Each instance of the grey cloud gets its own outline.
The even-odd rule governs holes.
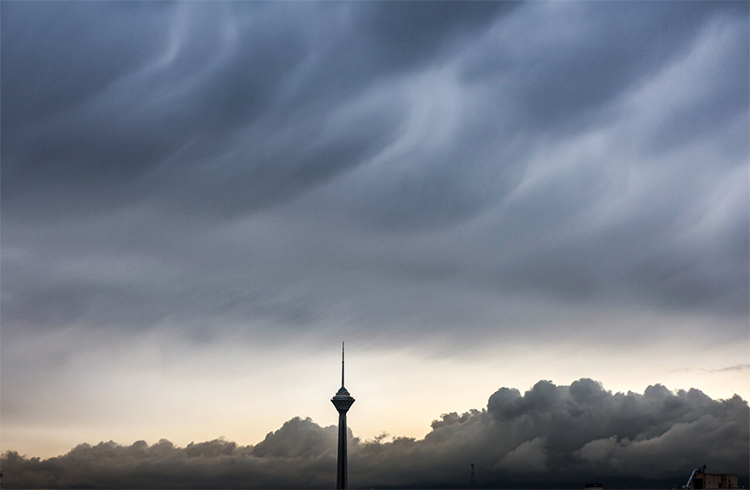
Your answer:
[[[308,419],[295,418],[285,423],[281,429],[268,435],[265,440],[256,446],[241,446],[221,439],[200,443],[192,443],[181,449],[164,439],[150,446],[145,441],[138,441],[129,446],[122,446],[113,442],[102,442],[94,446],[83,443],[62,456],[45,460],[21,456],[12,451],[4,453],[2,461],[7,485],[13,488],[173,488],[177,486],[188,488],[326,488],[331,471],[335,473],[335,457],[336,427],[322,428]]]
[[[728,366],[723,368],[709,369],[701,368],[703,369],[689,369],[691,368],[686,369],[676,370],[677,371],[698,371],[708,373],[728,372],[735,371],[741,371],[750,370],[750,364],[735,364],[737,365]]]
[[[635,485],[648,485],[644,480],[637,483],[638,477],[654,481],[679,480],[697,465],[694,461],[704,461],[716,471],[735,471],[745,476],[748,471],[748,406],[739,396],[728,400],[713,400],[696,390],[674,394],[659,385],[649,387],[643,395],[632,393],[611,393],[592,380],[582,379],[567,387],[541,381],[523,395],[516,390],[503,388],[491,396],[486,410],[442,416],[424,440],[411,443],[376,446],[380,458],[372,467],[399,467],[398,460],[403,459],[412,472],[400,474],[414,485],[460,484],[468,463],[475,463],[485,484],[509,487],[534,485],[555,486],[564,482],[575,485],[597,476],[613,485],[629,481]],[[607,456],[596,459],[597,447],[611,445],[612,440],[617,444]],[[400,483],[393,476],[389,483],[396,486]],[[365,464],[373,459],[369,453]]]
[[[278,431],[269,433],[265,439],[253,448],[251,454],[257,457],[305,458],[322,456],[333,451],[336,446],[338,434],[336,427],[332,426],[323,429],[309,419],[295,418],[285,423]]]
[[[480,41],[487,28],[527,36],[528,23],[545,14],[546,4],[519,7],[512,2],[467,3],[440,2],[436,4],[369,4],[315,8],[302,4],[176,4],[144,11],[149,23],[115,21],[106,8],[56,7],[56,11],[10,7],[6,18],[18,21],[7,32],[9,52],[5,57],[5,99],[18,106],[3,112],[8,144],[4,144],[3,200],[10,220],[106,211],[145,198],[153,207],[167,199],[184,211],[231,217],[292,199],[383,152],[404,127],[406,109],[419,110],[403,93],[408,90],[433,90],[431,86],[409,85],[405,80],[427,69],[426,62],[445,67],[453,60],[471,59],[483,66],[518,50],[490,36]],[[723,9],[702,3],[636,6],[626,3],[569,7],[562,19],[571,25],[559,32],[579,32],[573,25],[587,26],[587,37],[576,36],[556,45],[551,55],[534,44],[516,54],[515,62],[532,72],[513,70],[513,90],[504,75],[494,89],[481,91],[458,80],[455,88],[463,93],[464,114],[444,145],[425,141],[383,163],[397,170],[391,176],[375,174],[356,184],[362,200],[332,199],[330,206],[363,203],[359,219],[407,227],[465,219],[502,201],[516,186],[528,160],[528,152],[543,133],[531,132],[514,144],[512,135],[525,127],[524,115],[537,104],[557,108],[565,114],[585,109],[600,110],[605,100],[590,95],[604,89],[609,100],[623,88],[607,89],[607,79],[617,84],[638,76],[640,59],[648,59],[653,70],[670,62],[676,52],[689,50],[698,30],[720,14],[742,16],[742,8]],[[356,103],[365,90],[384,90],[378,108],[337,125],[333,112]],[[40,32],[32,42],[34,19],[54,15],[66,21],[60,35],[75,32],[51,47],[52,40]],[[17,115],[39,113],[31,106],[47,99],[72,102],[67,110],[48,111],[31,123],[22,123]],[[79,33],[73,27],[89,17],[101,18],[109,41],[100,53],[96,30]],[[138,24],[143,33],[134,49],[118,40],[127,25]],[[663,129],[671,133],[687,120],[703,120],[708,102],[693,108],[696,117],[678,117]],[[742,90],[712,90],[725,95],[727,110],[743,107]],[[86,71],[100,72],[102,80],[90,86],[76,82]],[[589,82],[580,82],[581,65],[602,68]],[[745,65],[739,64],[732,76],[718,78],[738,88]],[[49,71],[49,77],[25,72],[32,58]],[[423,130],[433,132],[438,121],[456,116],[437,112]],[[53,76],[74,82],[36,86]],[[535,67],[553,67],[561,73],[534,74]],[[436,93],[421,105],[436,106],[443,94]],[[139,10],[117,3],[115,8],[136,16]],[[728,46],[726,59],[738,59],[737,47]],[[71,87],[87,89],[87,97],[77,97]],[[547,114],[538,117],[550,125],[558,118]],[[85,64],[80,71],[73,66],[79,58]],[[711,109],[723,121],[727,112]],[[559,97],[559,102],[545,103],[545,97]],[[379,77],[391,73],[390,86]],[[603,43],[588,42],[588,36],[607,41]],[[565,96],[565,86],[578,95]],[[502,174],[487,169],[508,168]],[[331,121],[327,135],[320,132]],[[49,206],[52,199],[65,205]]]
[[[613,4],[579,4],[556,9],[544,4],[526,4],[524,15],[519,14],[514,18],[517,22],[504,25],[498,24],[494,33],[485,40],[485,44],[477,55],[467,58],[463,66],[465,78],[475,83],[486,77],[488,81],[499,80],[503,89],[509,93],[508,100],[518,99],[517,123],[541,127],[566,134],[584,124],[597,123],[599,109],[624,91],[654,76],[665,66],[685,55],[703,29],[714,19],[735,18],[739,23],[747,14],[747,6],[701,2],[673,4],[617,2]],[[537,30],[540,17],[554,24],[542,31]],[[525,42],[521,41],[533,29],[536,35]],[[744,80],[740,77],[728,77],[733,81]],[[746,94],[735,94],[745,101]],[[741,64],[730,69],[743,69]]]
[[[521,2],[494,2],[490,3],[476,2],[465,4],[458,2],[445,2],[438,4],[416,3],[408,2],[393,5],[374,3],[364,5],[358,15],[363,25],[363,31],[374,39],[373,46],[384,54],[380,56],[393,60],[386,64],[404,67],[412,66],[430,57],[429,55],[451,44],[451,49],[455,49],[456,40],[467,40],[481,35],[485,29],[500,17],[510,14],[519,6]]]
[[[421,440],[397,437],[386,443],[383,437],[364,442],[350,436],[350,481],[353,486],[398,487],[402,488],[456,486],[467,483],[469,462],[476,464],[478,486],[493,488],[521,488],[531,485],[575,487],[592,478],[601,479],[607,487],[626,484],[637,489],[682,482],[693,468],[706,463],[711,471],[738,473],[745,482],[748,477],[749,412],[747,403],[737,396],[727,400],[713,400],[696,389],[672,393],[661,385],[649,386],[643,394],[610,392],[591,379],[582,379],[564,387],[542,380],[522,396],[516,389],[502,388],[490,397],[486,410],[445,414],[432,423],[432,431]],[[309,419],[294,418],[255,446],[242,447],[222,439],[178,448],[163,440],[149,447],[143,440],[126,447],[110,442],[91,446],[84,443],[61,457],[41,460],[7,452],[2,457],[7,484],[14,488],[61,488],[81,485],[114,488],[159,488],[179,486],[189,488],[315,488],[328,487],[335,470],[336,426],[322,428]]]
[[[706,314],[725,326],[713,339],[747,339],[750,244],[747,180],[747,5],[740,2],[547,2],[325,3],[283,2],[85,3],[3,2],[2,195],[4,333],[72,325],[137,331],[172,322],[197,339],[209,340],[230,322],[253,334],[283,335],[295,328],[314,329],[323,324],[349,325],[349,334],[387,343],[390,335],[418,338],[428,331],[436,337],[478,332],[491,337],[556,329],[554,308]],[[686,333],[675,319],[666,333]],[[583,328],[566,334],[591,341]]]
[[[13,97],[3,101],[3,121],[11,127],[36,123],[70,109],[102,90],[128,72],[137,68],[150,49],[165,42],[166,32],[160,28],[165,12],[172,9],[164,4],[150,4],[146,7],[149,15],[141,17],[143,10],[130,8],[124,3],[90,5],[67,3],[25,5],[13,3],[3,5],[3,37],[15,41],[4,54],[2,79],[4,87]],[[135,36],[124,26],[139,25],[139,35]],[[108,22],[100,22],[101,16],[107,16]]]
[[[312,62],[319,67],[320,87],[329,90],[340,81],[361,91],[363,86],[335,53],[313,51],[317,45],[308,23],[310,16],[323,27],[331,20],[309,5],[206,4],[190,3],[140,11],[118,3],[111,7],[56,6],[52,9],[9,7],[5,18],[15,26],[4,31],[9,51],[4,58],[4,91],[9,104],[3,115],[9,144],[4,145],[4,198],[15,215],[29,217],[59,216],[66,208],[39,206],[37,192],[49,192],[61,187],[68,192],[69,211],[90,208],[107,209],[152,195],[153,185],[143,181],[156,166],[167,179],[160,180],[156,192],[182,186],[178,202],[200,202],[199,208],[211,207],[217,200],[208,196],[221,188],[228,207],[246,211],[257,209],[258,203],[296,195],[295,188],[309,186],[367,158],[368,148],[377,147],[382,134],[399,122],[390,117],[384,122],[365,117],[351,122],[355,127],[335,128],[333,140],[318,140],[316,132],[332,107],[338,107],[357,94],[351,90],[311,93],[302,102],[293,96],[300,87],[318,86],[304,67]],[[370,50],[389,52],[386,41],[392,41],[391,22],[401,22],[394,32],[420,25],[419,42],[397,42],[386,56],[366,56],[367,81],[383,70],[407,69],[414,60],[425,57],[451,35],[492,21],[494,12],[509,8],[504,3],[463,6],[448,3],[433,8],[393,6],[404,13],[384,16],[370,6],[357,6],[360,21],[372,27],[373,37],[362,37]],[[203,179],[205,168],[230,174],[235,188]],[[37,17],[64,21],[49,32],[34,32]],[[290,130],[294,133],[283,148],[274,148],[271,134]],[[349,58],[363,59],[357,47],[337,38],[341,46],[349,46]],[[120,38],[131,39],[130,25],[142,31],[134,45]],[[396,60],[410,49],[417,50],[403,63]],[[339,6],[330,13],[334,18],[351,7]],[[139,11],[149,22],[129,19]],[[182,181],[183,174],[196,175],[197,181]],[[126,20],[114,17],[122,10]]]
[[[376,83],[396,77],[404,73],[416,72],[428,66],[444,62],[482,34],[493,22],[511,15],[521,3],[517,2],[477,2],[465,3],[449,1],[429,4],[407,2],[388,4],[370,3],[353,6],[338,6],[332,9],[319,9],[324,16],[335,21],[336,32],[328,32],[316,43],[321,51],[319,63],[305,71],[306,82],[292,98],[296,102],[310,97],[328,99],[332,97],[349,96]]]
[[[548,456],[546,448],[546,439],[538,437],[532,440],[524,442],[506,454],[502,458],[497,464],[495,468],[517,474],[534,473],[542,473],[547,471],[547,464]]]
[[[27,192],[61,185],[72,194],[70,203],[117,205],[148,195],[148,186],[137,185],[144,173],[171,157],[182,157],[178,151],[195,140],[212,140],[211,144],[190,148],[200,159],[225,151],[216,145],[224,133],[257,118],[273,97],[280,78],[302,58],[305,52],[293,32],[286,29],[268,30],[271,23],[263,9],[247,3],[242,5],[261,27],[248,32],[235,25],[243,17],[229,11],[230,3],[213,9],[199,4],[172,5],[169,10],[134,10],[150,19],[148,23],[119,24],[118,7],[132,14],[133,9],[117,4],[103,10],[61,4],[56,16],[66,21],[68,39],[58,41],[38,32],[34,43],[18,39],[8,56],[4,72],[14,74],[3,83],[6,96],[20,107],[2,115],[11,137],[3,148],[6,173],[3,184],[12,201]],[[100,71],[107,81],[89,89],[85,99],[79,100],[66,84],[54,84],[54,79],[70,75],[83,76],[89,71]],[[70,100],[70,106],[23,125],[16,115],[35,110],[28,105],[41,102],[46,91],[53,100]],[[118,41],[118,35],[130,38],[129,25],[137,25],[146,35],[138,36],[138,50],[128,51],[132,43]],[[105,31],[74,36],[76,24],[87,24],[89,16],[103,19],[92,24]],[[49,72],[46,78],[32,72],[25,77],[24,66],[41,66]],[[96,36],[110,40],[113,52],[108,52]],[[64,47],[56,54],[48,44],[57,42]],[[23,52],[30,44],[43,54]],[[39,209],[37,213],[60,213],[59,209]],[[34,22],[34,14],[28,19],[16,19],[21,24]],[[110,69],[101,59],[111,60],[115,68]],[[24,26],[31,36],[35,34],[31,26]],[[22,36],[13,30],[8,36]],[[14,8],[7,17],[16,17]],[[278,45],[275,53],[267,48]],[[116,63],[133,58],[131,63]],[[20,15],[29,13],[20,7]]]

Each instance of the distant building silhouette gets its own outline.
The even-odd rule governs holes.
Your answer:
[[[706,464],[693,470],[686,484],[682,486],[682,489],[687,490],[722,489],[729,489],[738,488],[738,474],[712,474],[706,473]]]
[[[349,393],[344,386],[344,344],[342,341],[342,364],[341,387],[336,394],[331,400],[339,414],[338,450],[337,469],[337,480],[336,489],[346,489],[348,484],[347,473],[347,432],[346,413],[355,400]]]

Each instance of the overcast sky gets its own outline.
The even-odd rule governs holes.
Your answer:
[[[563,388],[583,377],[601,382],[609,397],[661,384],[674,392],[696,388],[712,400],[750,397],[749,64],[748,3],[687,1],[613,2],[1,2],[2,54],[2,449],[46,457],[63,454],[81,442],[156,443],[163,437],[180,446],[221,437],[249,447],[297,416],[320,428],[337,422],[329,399],[338,389],[340,341],[347,341],[347,387],[357,400],[348,417],[354,435],[368,441],[380,433],[423,439],[441,413],[487,409],[481,421],[490,425],[491,397],[501,386],[526,392],[541,379]],[[530,433],[514,454],[541,455],[543,433]]]

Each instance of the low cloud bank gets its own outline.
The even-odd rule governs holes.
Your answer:
[[[523,395],[516,389],[502,388],[490,396],[486,409],[441,415],[424,439],[378,437],[374,441],[349,440],[350,487],[467,487],[471,462],[475,464],[478,487],[581,487],[586,480],[600,480],[607,486],[651,487],[680,486],[693,468],[706,464],[711,472],[738,473],[746,485],[750,469],[750,410],[747,402],[738,396],[725,400],[714,400],[695,389],[673,393],[661,385],[649,386],[644,393],[612,393],[593,380],[583,378],[566,387],[541,380]],[[221,439],[178,448],[165,439],[150,446],[141,440],[128,447],[105,441],[95,446],[81,444],[63,456],[43,460],[8,451],[1,458],[7,488],[328,488],[335,482],[336,450],[336,426],[322,427],[310,420],[296,417],[254,446],[241,446]]]

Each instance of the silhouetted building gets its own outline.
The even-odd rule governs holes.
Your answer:
[[[720,474],[698,473],[692,479],[689,487],[691,490],[714,489],[727,489],[738,488],[738,474]]]
[[[682,489],[698,490],[709,489],[719,489],[738,488],[738,474],[712,474],[706,473],[706,464],[693,470],[686,484],[682,486]]]
[[[347,434],[346,413],[355,400],[349,393],[344,386],[344,344],[342,341],[342,364],[341,387],[336,394],[331,400],[339,414],[338,450],[337,469],[337,489],[347,489]]]

